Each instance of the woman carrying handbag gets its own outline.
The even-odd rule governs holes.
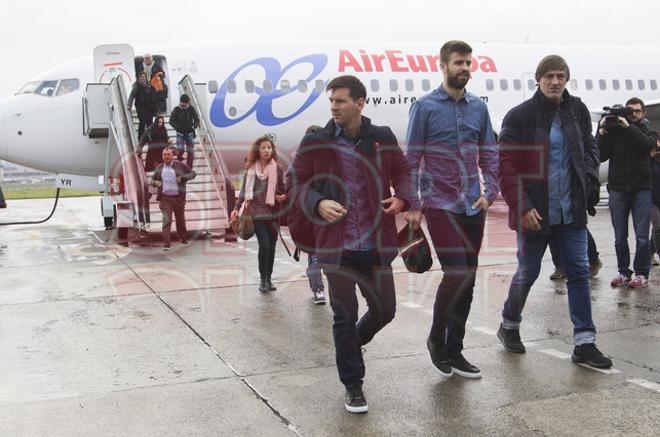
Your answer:
[[[246,209],[252,216],[254,232],[257,236],[259,246],[258,255],[259,268],[261,279],[259,287],[260,292],[274,291],[276,289],[271,280],[275,255],[275,250],[279,228],[278,219],[278,204],[286,203],[283,168],[277,164],[277,153],[272,138],[267,135],[258,138],[253,142],[246,160],[246,169],[238,200],[231,214],[231,223],[237,223],[240,219],[240,212],[245,214]],[[243,208],[245,203],[249,204],[247,208]]]

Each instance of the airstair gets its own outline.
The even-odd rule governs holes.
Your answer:
[[[149,184],[154,172],[146,173],[144,169],[147,147],[141,148],[137,137],[136,116],[125,106],[128,98],[123,79],[116,77],[110,83],[88,84],[83,102],[84,134],[94,138],[108,137],[105,176],[105,191],[102,203],[106,225],[112,224],[118,231],[119,239],[133,239],[161,232],[163,218],[156,199],[157,190]],[[186,76],[179,83],[180,92],[190,95],[191,103],[201,118],[194,147],[193,169],[197,174],[196,178],[187,183],[187,192],[185,212],[187,229],[191,233],[208,236],[227,236],[229,225],[228,207],[233,208],[235,192],[229,178],[229,173],[220,153],[215,147],[215,141],[206,112],[203,94],[198,91],[203,85],[196,85],[190,76]],[[176,133],[169,129],[170,138],[175,142]],[[169,116],[163,116],[168,127]],[[143,159],[137,158],[140,151]]]

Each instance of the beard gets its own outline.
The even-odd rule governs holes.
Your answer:
[[[469,80],[469,76],[468,75],[466,79],[458,74],[455,75],[447,77],[447,84],[450,88],[459,89],[464,89],[467,84]]]

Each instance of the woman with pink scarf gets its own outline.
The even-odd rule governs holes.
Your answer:
[[[279,228],[278,221],[278,210],[277,205],[284,203],[287,198],[285,193],[283,170],[277,163],[277,153],[273,142],[270,136],[265,135],[258,138],[253,142],[246,161],[246,169],[238,200],[231,214],[231,221],[237,220],[245,205],[249,203],[254,222],[254,227],[259,246],[258,256],[259,268],[261,279],[259,287],[260,292],[274,291],[276,289],[271,280],[275,255],[275,250]]]

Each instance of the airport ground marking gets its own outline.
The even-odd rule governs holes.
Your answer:
[[[634,384],[635,384],[644,388],[652,390],[657,392],[660,393],[660,384],[653,382],[640,378],[630,378],[632,379],[627,379],[627,382]]]

